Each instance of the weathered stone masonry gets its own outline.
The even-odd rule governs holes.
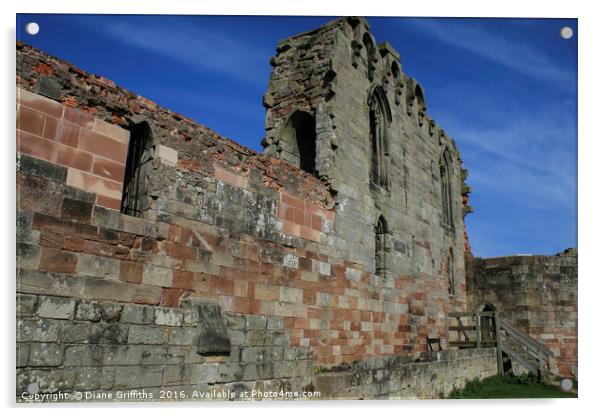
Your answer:
[[[333,396],[346,397],[437,397],[471,378],[495,374],[495,359],[489,350],[442,354],[439,365],[408,364],[426,351],[426,337],[445,337],[444,315],[466,309],[463,252],[466,244],[463,216],[468,211],[466,177],[455,145],[427,114],[422,87],[402,73],[398,55],[387,43],[377,46],[364,19],[346,18],[281,42],[271,63],[275,67],[264,99],[267,110],[264,156],[243,147],[182,116],[27,45],[17,44],[18,346],[17,395],[36,382],[42,391],[177,387],[210,390],[227,386],[237,389],[327,390],[328,374],[315,374],[316,368],[340,366],[353,375],[348,393],[334,389]],[[145,131],[143,154],[149,159],[139,169],[138,216],[120,214],[122,190],[128,186],[128,152],[140,131]],[[315,136],[315,148],[302,140],[308,133]],[[447,385],[434,382],[446,372]]]
[[[553,374],[574,379],[578,377],[577,365],[578,313],[577,303],[578,270],[577,253],[573,248],[554,256],[516,256],[482,259],[469,257],[467,264],[468,310],[482,309],[488,305],[504,312],[517,327],[548,347],[554,353],[556,368],[551,369]]]

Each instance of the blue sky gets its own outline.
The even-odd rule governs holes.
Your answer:
[[[474,255],[485,257],[522,253],[551,254],[577,244],[577,27],[576,19],[497,19],[385,18],[370,17],[369,21],[377,41],[388,40],[400,53],[403,70],[424,85],[428,111],[458,144],[466,167],[470,170],[471,202],[476,212],[466,218]],[[277,42],[293,34],[314,28],[332,19],[328,17],[147,16],[85,15],[17,15],[17,38],[93,73],[112,79],[122,86],[189,117],[244,145],[259,150],[264,131],[264,111],[261,102],[271,68],[268,63]],[[40,24],[40,32],[35,36],[24,34],[23,27],[30,20]],[[566,41],[558,34],[563,26],[571,26],[576,35]]]

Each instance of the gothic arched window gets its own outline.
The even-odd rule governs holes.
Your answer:
[[[388,169],[386,157],[388,154],[388,146],[386,134],[387,123],[390,121],[389,111],[384,94],[380,89],[375,89],[370,98],[369,103],[369,119],[371,159],[370,160],[370,180],[373,184],[388,189],[389,185]]]
[[[440,178],[441,194],[442,216],[443,223],[453,228],[452,192],[451,189],[451,159],[447,150],[446,150],[441,157],[439,165],[440,167]]]
[[[448,291],[450,295],[455,295],[455,279],[453,267],[454,267],[454,258],[453,251],[451,248],[447,259],[447,273],[448,287]]]
[[[147,122],[141,122],[133,126],[130,131],[130,138],[128,146],[128,153],[126,163],[121,204],[121,212],[127,215],[141,217],[148,208],[148,172],[152,158],[152,149],[153,145],[152,132]]]
[[[387,227],[386,222],[382,214],[379,218],[375,228],[375,270],[377,275],[382,277],[386,277],[386,273],[387,269],[386,264]]]
[[[316,126],[314,117],[310,114],[303,111],[296,111],[289,119],[281,141],[282,151],[288,153],[281,156],[285,159],[294,164],[305,171],[314,175],[316,174],[315,164],[316,154]]]

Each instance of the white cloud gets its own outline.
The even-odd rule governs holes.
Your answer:
[[[178,62],[204,70],[226,74],[247,82],[264,84],[267,80],[261,77],[262,73],[269,74],[269,66],[264,54],[254,45],[250,45],[242,39],[238,39],[227,33],[204,28],[202,26],[180,25],[173,19],[169,20],[144,17],[139,17],[135,19],[110,19],[104,28],[105,33],[120,41],[149,51]]]
[[[429,33],[441,41],[455,47],[470,51],[494,62],[505,66],[532,78],[539,80],[544,80],[556,83],[558,88],[574,88],[576,78],[572,72],[560,66],[543,51],[536,48],[531,44],[527,44],[513,40],[508,36],[488,30],[468,21],[461,23],[453,23],[449,21],[442,22],[431,19],[422,19],[414,21],[420,29]]]

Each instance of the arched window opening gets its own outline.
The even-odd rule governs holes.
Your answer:
[[[447,270],[448,290],[449,294],[453,296],[455,295],[455,287],[454,264],[454,257],[452,249],[450,249],[450,250],[447,261]]]
[[[366,51],[366,61],[368,72],[368,77],[371,81],[373,78],[374,72],[376,68],[377,57],[376,48],[373,40],[369,34],[365,33],[362,39],[363,45]]]
[[[369,106],[369,121],[371,154],[370,179],[373,184],[380,187],[389,188],[388,168],[386,158],[388,151],[388,144],[386,141],[386,126],[389,120],[387,108],[383,93],[377,89],[370,97]]]
[[[386,276],[387,269],[386,264],[387,228],[386,222],[382,215],[379,218],[375,228],[375,267],[376,275],[383,277],[387,277]]]
[[[442,215],[443,223],[448,226],[453,227],[452,193],[451,190],[451,161],[447,149],[442,156],[440,162],[440,177],[441,193]]]
[[[426,114],[426,107],[424,95],[423,91],[420,85],[416,85],[415,90],[415,94],[417,107],[418,121],[419,125],[422,126],[423,124],[424,118]]]
[[[395,104],[398,105],[401,103],[402,91],[402,87],[401,72],[399,66],[395,60],[391,65],[391,70],[394,81],[395,97]]]
[[[152,157],[153,140],[152,136],[152,132],[147,121],[133,125],[130,131],[130,138],[128,146],[128,153],[126,163],[121,205],[121,212],[127,215],[141,217],[145,211],[149,208],[148,201],[148,174]]]
[[[290,118],[286,127],[282,141],[282,147],[283,151],[289,153],[283,157],[303,170],[314,175],[316,174],[315,160],[316,158],[316,130],[315,119],[311,114],[301,111],[296,111]]]

